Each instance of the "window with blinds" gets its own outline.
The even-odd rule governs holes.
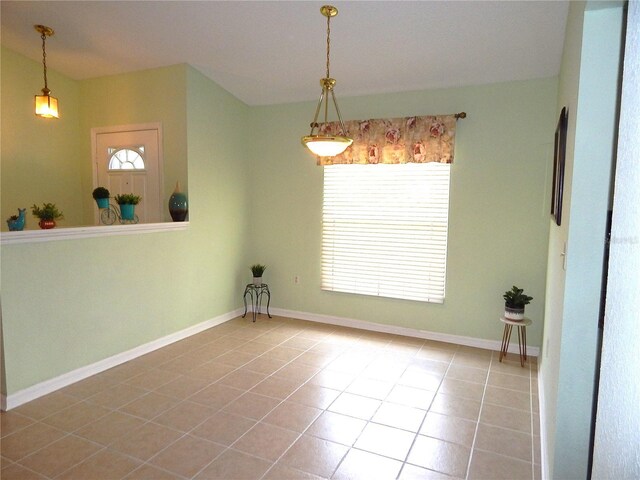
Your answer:
[[[450,165],[437,163],[410,164],[336,165],[324,167],[323,235],[322,242],[322,289],[326,290],[439,303],[444,303],[447,242]]]

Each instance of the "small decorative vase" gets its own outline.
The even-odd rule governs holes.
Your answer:
[[[109,199],[108,197],[106,198],[100,198],[96,199],[96,202],[99,209],[109,208]]]
[[[135,205],[131,204],[121,204],[120,206],[121,216],[123,220],[134,220],[134,213]]]
[[[51,229],[55,228],[56,224],[55,220],[48,220],[42,219],[39,221],[39,225],[41,229]]]
[[[522,321],[524,318],[524,308],[514,308],[505,306],[505,310],[504,317],[507,319],[514,321]]]
[[[180,187],[179,182],[176,182],[176,186],[174,192],[170,197],[168,205],[170,214],[174,222],[184,222],[188,213],[188,203],[186,194],[180,191]]]
[[[26,209],[18,209],[19,215],[15,218],[10,218],[6,220],[8,225],[9,231],[21,231],[24,229],[25,221],[25,215]]]
[[[262,284],[262,277],[253,277],[253,284],[256,286],[261,286]]]

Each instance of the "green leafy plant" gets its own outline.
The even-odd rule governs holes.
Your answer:
[[[13,221],[18,220],[19,217],[16,215],[11,215],[8,219],[9,221]]]
[[[127,205],[125,204],[137,205],[143,197],[133,194],[119,194],[114,197],[114,199],[118,205]]]
[[[32,207],[32,214],[37,217],[41,220],[55,220],[63,218],[63,213],[57,209],[56,205],[51,203],[44,203],[41,208],[34,204]]]
[[[96,199],[109,198],[110,194],[109,190],[103,187],[98,187],[93,190],[92,194],[94,199]]]
[[[250,266],[251,272],[252,270],[253,277],[258,277],[256,278],[262,277],[263,274],[266,269],[266,265],[257,264],[253,264],[255,265]]]
[[[529,304],[533,297],[527,295],[523,293],[523,289],[518,288],[517,286],[513,286],[511,290],[505,292],[503,296],[505,301],[505,305],[510,308],[524,308],[525,305]]]

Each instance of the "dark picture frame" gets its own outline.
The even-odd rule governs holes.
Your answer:
[[[557,225],[560,226],[562,218],[562,210],[564,177],[565,163],[568,114],[566,107],[562,107],[555,134],[554,149],[554,163],[551,208],[551,214],[555,219]]]

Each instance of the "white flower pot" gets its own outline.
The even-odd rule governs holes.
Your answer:
[[[524,307],[522,308],[513,308],[505,306],[504,318],[514,321],[522,321],[524,318]]]
[[[253,277],[253,284],[256,286],[261,286],[262,284],[262,277]]]

